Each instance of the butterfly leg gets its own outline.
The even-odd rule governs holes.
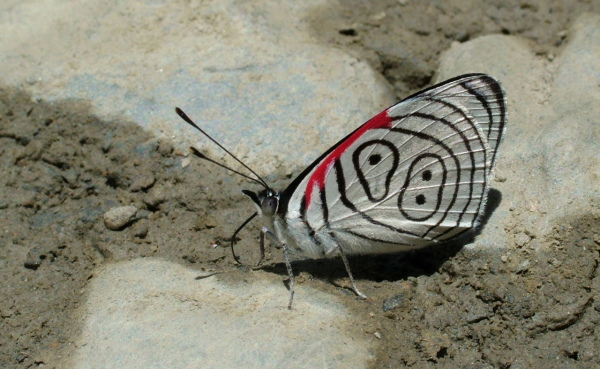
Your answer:
[[[294,294],[295,277],[294,277],[289,255],[289,249],[288,245],[284,243],[282,245],[284,256],[284,258],[290,282],[289,285],[290,295],[289,299],[288,308],[290,310],[292,309],[292,305]]]
[[[260,257],[259,261],[255,264],[255,267],[258,267],[262,262],[265,256],[264,240],[265,228],[269,233],[270,231],[269,230],[264,227],[263,226],[263,230],[261,230],[260,235],[260,243],[259,241],[260,249]]]
[[[364,299],[368,297],[359,291],[356,285],[355,281],[351,272],[350,266],[348,261],[341,246],[338,243],[337,248],[338,249],[345,266],[347,272],[351,282],[354,292],[360,297]]]
[[[269,235],[274,243],[282,248],[283,248],[284,258],[289,278],[290,283],[289,284],[290,296],[289,298],[288,309],[292,310],[292,304],[294,295],[295,277],[294,277],[289,254],[289,246],[285,243],[280,243],[275,235],[272,231],[265,227],[263,227],[261,231],[261,241],[265,240],[264,239],[264,234]]]

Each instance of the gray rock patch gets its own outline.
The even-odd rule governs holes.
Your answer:
[[[107,266],[90,285],[89,299],[85,306],[86,320],[81,337],[76,344],[79,349],[74,358],[73,367],[78,369],[95,368],[282,368],[364,368],[372,357],[372,344],[365,333],[353,328],[353,318],[337,299],[332,296],[303,285],[297,289],[302,296],[295,303],[294,311],[286,310],[287,294],[277,277],[254,278],[252,272],[245,281],[232,278],[234,286],[218,276],[197,279],[199,272],[159,259],[139,259]]]

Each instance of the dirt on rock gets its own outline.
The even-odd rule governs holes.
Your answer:
[[[27,368],[56,363],[82,324],[76,312],[86,297],[86,287],[99,264],[153,255],[207,271],[233,270],[237,267],[226,247],[234,230],[253,210],[239,190],[247,184],[208,164],[194,160],[165,140],[156,139],[133,123],[99,121],[84,101],[44,102],[14,89],[0,88],[0,277],[0,367]],[[350,259],[355,276],[370,299],[360,302],[348,291],[345,271],[340,260],[298,261],[298,281],[335,293],[348,292],[347,303],[366,333],[381,339],[374,367],[455,368],[597,368],[600,362],[600,310],[598,266],[600,259],[600,211],[552,225],[554,231],[541,240],[533,237],[517,223],[506,230],[517,245],[514,258],[498,251],[462,249],[459,245],[444,250],[428,249],[407,254]],[[537,42],[540,53],[554,53],[561,45],[570,22],[584,10],[600,11],[599,2],[537,1],[480,2],[350,1],[312,18],[315,34],[372,62],[403,96],[428,84],[434,75],[439,54],[454,41],[463,41],[488,33],[518,34]],[[251,227],[241,235],[237,251],[243,260],[257,260],[258,229]],[[114,230],[107,229],[104,216],[110,209],[133,205],[136,214]],[[279,250],[272,250],[261,272],[286,275]],[[234,273],[255,273],[241,268]],[[291,179],[281,178],[280,188]],[[397,50],[408,50],[406,55],[398,55]]]
[[[399,99],[417,91],[430,82],[437,68],[440,54],[454,42],[464,42],[488,34],[516,35],[531,40],[536,52],[540,54],[555,54],[568,36],[567,28],[583,12],[600,12],[600,2],[583,0],[573,1],[560,0],[542,1],[537,0],[523,1],[510,0],[476,1],[472,0],[432,1],[389,0],[373,1],[350,0],[332,4],[329,8],[316,10],[311,20],[315,37],[326,43],[337,44],[367,60],[396,88]]]
[[[73,336],[76,318],[71,315],[82,300],[88,280],[94,277],[94,268],[102,263],[139,257],[158,256],[188,264],[201,263],[205,268],[226,257],[224,248],[212,248],[210,254],[203,251],[219,240],[218,234],[232,234],[223,230],[205,216],[207,208],[232,207],[231,200],[214,198],[222,191],[206,190],[220,187],[219,183],[202,183],[208,178],[216,178],[198,170],[182,168],[182,156],[177,156],[171,144],[154,138],[131,123],[99,121],[90,114],[85,103],[77,100],[56,105],[33,101],[30,95],[4,89],[0,93],[0,154],[2,170],[0,185],[0,273],[2,280],[0,306],[0,361],[3,367],[29,367],[43,363]],[[119,231],[111,231],[105,226],[104,213],[121,206],[134,206],[137,210],[131,224]]]

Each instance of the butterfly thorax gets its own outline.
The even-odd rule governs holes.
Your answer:
[[[272,232],[275,236],[280,244],[287,244],[294,253],[301,254],[309,257],[316,258],[323,257],[325,253],[323,246],[316,242],[313,236],[308,234],[299,219],[289,219],[278,211],[281,204],[281,193],[270,189],[266,189],[259,192],[254,192],[247,190],[241,191],[251,199],[254,204],[260,218],[261,224]]]

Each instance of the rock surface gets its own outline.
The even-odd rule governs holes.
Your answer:
[[[256,367],[267,368],[296,367],[367,367],[371,359],[375,338],[368,339],[352,323],[353,317],[337,297],[306,287],[292,312],[286,308],[287,292],[280,283],[274,283],[273,278],[236,280],[218,275],[197,279],[210,273],[202,273],[165,261],[154,259],[139,259],[130,262],[108,265],[90,286],[91,292],[85,307],[86,322],[78,344],[80,348],[72,364],[74,368],[181,368],[185,367],[226,368]]]
[[[556,221],[577,217],[585,208],[590,212],[589,204],[598,197],[598,188],[593,180],[583,180],[582,176],[592,179],[600,174],[595,144],[573,130],[573,126],[597,138],[598,123],[587,114],[595,111],[591,103],[596,97],[586,89],[572,86],[579,78],[563,76],[572,68],[571,63],[576,59],[580,68],[599,68],[597,54],[590,46],[590,39],[600,28],[599,17],[583,17],[573,28],[574,35],[564,53],[586,53],[577,58],[560,54],[552,64],[532,52],[523,40],[502,36],[490,36],[452,47],[442,58],[439,80],[471,71],[486,72],[501,80],[509,98],[509,125],[496,173],[501,180],[494,182],[493,187],[502,193],[502,200],[478,238],[467,249],[463,257],[476,259],[474,252],[483,252],[488,258],[493,257],[493,248],[505,256],[501,262],[479,260],[492,269],[504,264],[517,275],[529,272],[544,274],[544,253],[549,244],[535,241],[550,236]],[[181,337],[182,342],[197,342],[202,349],[179,352],[178,360],[194,365],[197,360],[210,360],[210,353],[223,352],[217,336],[210,336],[210,332],[228,332],[227,343],[238,337],[267,335],[277,342],[284,342],[304,321],[316,319],[307,326],[321,327],[332,316],[346,317],[346,313],[327,311],[335,306],[322,295],[313,301],[318,292],[306,287],[296,298],[304,304],[296,306],[294,318],[274,317],[275,312],[285,314],[281,287],[266,280],[251,291],[240,289],[225,295],[226,287],[214,279],[199,284],[219,293],[207,297],[205,292],[196,291],[192,299],[197,306],[189,313],[173,319],[163,328],[179,332],[184,331],[176,321],[193,322],[198,319],[213,322],[215,326],[204,324],[205,330],[198,330],[193,336]],[[420,334],[424,355],[435,361],[452,351],[456,336],[448,335],[434,319],[442,319],[452,325],[462,318],[469,326],[498,319],[491,306],[477,299],[462,301],[464,313],[456,316],[429,305],[426,320],[434,324]],[[306,362],[308,367],[315,365],[312,344],[319,339],[306,332],[293,340],[309,354],[297,359],[289,356],[290,346],[269,346],[268,353],[255,353],[247,341],[233,341],[241,356],[226,354],[235,361],[223,362],[221,358],[208,366],[236,366],[243,362],[241,357],[252,357],[251,361],[262,367],[275,367],[284,363]],[[567,288],[563,290],[552,289],[563,301],[547,305],[554,313],[534,312],[528,330],[544,329],[555,330],[574,324],[570,317],[582,315],[592,296],[584,290]],[[87,361],[92,352],[102,352],[123,346],[119,341],[107,341],[106,337],[135,337],[133,331],[147,338],[153,336],[141,328],[102,334],[100,342],[111,345],[103,349],[92,339],[101,328],[97,326],[87,326],[88,332],[84,334],[85,348],[80,363]],[[168,308],[182,310],[182,302],[170,299],[156,299],[156,293],[147,292],[153,298],[141,303],[139,298],[131,297],[133,311],[143,305],[152,312],[147,315],[160,320],[160,316],[153,311]],[[369,351],[351,349],[356,355],[337,355],[336,367],[345,367],[352,362],[354,367],[367,367]],[[436,282],[420,277],[415,282],[417,286],[412,299],[412,310],[419,306],[418,300],[430,298],[427,288]],[[103,303],[91,303],[88,321],[104,321],[109,318],[98,319],[112,309]],[[139,262],[121,265],[110,273],[114,279],[128,278],[127,274],[140,268]],[[582,113],[565,120],[565,110],[574,113],[566,102],[559,103],[562,99],[571,100],[576,106],[578,101],[588,101],[589,109],[577,109]],[[133,315],[123,319],[142,327],[161,326],[159,322],[152,324],[143,316]],[[317,332],[337,342],[345,333],[325,333],[320,327]],[[589,342],[580,353],[590,358],[594,355]],[[562,86],[570,86],[575,92],[566,95],[557,84],[558,77]],[[238,302],[232,304],[245,308],[229,312],[233,301],[244,301],[251,298],[254,303]],[[248,320],[257,322],[261,329],[241,323]],[[205,309],[203,303],[206,299],[217,309]],[[359,347],[368,347],[368,341],[353,341]],[[139,282],[123,284],[123,291],[133,284],[140,290]],[[398,311],[398,307],[391,308],[384,302],[384,311]],[[571,132],[577,140],[565,139],[565,132]],[[324,352],[338,352],[338,346],[334,345]],[[268,308],[255,308],[255,304],[268,303]],[[355,316],[338,327],[350,326]],[[162,359],[154,358],[151,362],[170,363]],[[117,351],[113,357],[122,357],[126,355]],[[503,300],[509,297],[501,293],[497,298]],[[164,339],[164,335],[156,335],[156,341]],[[506,232],[512,228],[519,229],[516,233]],[[209,340],[215,347],[206,346]],[[563,155],[555,150],[566,150]],[[155,303],[161,308],[151,308]],[[487,283],[471,281],[465,283]]]
[[[437,81],[463,73],[486,72],[501,80],[509,100],[509,119],[506,138],[500,149],[490,216],[480,233],[465,247],[433,248],[409,254],[350,258],[359,288],[370,298],[364,302],[348,292],[344,268],[339,260],[295,261],[298,281],[294,312],[287,311],[286,272],[279,249],[268,252],[262,271],[237,268],[230,255],[228,237],[252,211],[249,202],[239,193],[240,181],[204,163],[182,159],[181,142],[194,143],[203,150],[211,147],[175,116],[171,108],[178,104],[274,184],[285,185],[301,168],[363,121],[393,101],[388,85],[369,65],[374,55],[353,48],[361,36],[379,34],[370,46],[399,57],[372,63],[383,71],[406,69],[405,75],[426,75],[427,62],[415,57],[437,44],[427,24],[458,25],[447,33],[463,41],[478,27],[492,27],[467,11],[476,5],[465,0],[456,12],[443,12],[441,23],[433,22],[441,5],[406,2],[373,3],[359,23],[339,24],[344,48],[323,42],[330,35],[315,35],[315,18],[334,23],[330,2],[316,1],[297,5],[274,2],[149,2],[143,3],[79,2],[77,7],[50,0],[42,9],[33,1],[3,4],[0,19],[0,160],[0,245],[0,289],[0,367],[102,368],[173,367],[346,367],[481,368],[598,367],[600,286],[599,133],[600,16],[585,14],[559,35],[547,36],[558,46],[553,55],[539,52],[539,46],[516,36],[491,35],[452,45],[441,58]],[[121,204],[134,205],[142,221],[117,233],[105,229],[102,215]],[[255,228],[248,228],[235,247],[242,260],[257,260]],[[505,30],[507,19],[517,18],[507,8],[489,17]],[[404,40],[396,50],[397,34],[414,36],[414,50]],[[390,33],[389,24],[410,26],[401,33]],[[519,12],[546,7],[541,4],[519,7]],[[159,139],[139,128],[140,124],[164,138]],[[37,29],[22,19],[36,19]],[[423,15],[403,20],[402,14]]]
[[[93,110],[103,119],[124,119],[133,121],[161,135],[168,136],[183,147],[196,144],[219,157],[224,154],[178,118],[173,109],[178,106],[226,147],[234,148],[237,155],[255,168],[273,171],[287,158],[278,156],[289,151],[299,153],[295,164],[306,165],[344,132],[370,117],[371,113],[394,102],[389,85],[363,61],[336,48],[327,47],[313,40],[302,19],[316,7],[326,5],[323,0],[291,4],[275,1],[247,2],[213,0],[176,5],[160,1],[147,5],[138,4],[84,1],[73,7],[56,0],[51,0],[35,29],[31,29],[14,22],[0,22],[0,34],[6,42],[0,42],[0,65],[19,65],[19,68],[0,68],[0,80],[7,84],[24,87],[35,96],[50,100],[75,98],[93,102]],[[14,3],[8,11],[13,19],[36,16],[35,2]],[[41,29],[45,37],[38,37]]]
[[[531,238],[539,239],[551,232],[552,225],[594,211],[600,198],[600,144],[597,139],[600,135],[600,91],[597,78],[600,67],[600,44],[593,42],[600,34],[600,17],[587,14],[576,21],[569,33],[569,39],[562,53],[552,60],[537,56],[524,40],[503,36],[487,36],[448,50],[441,59],[439,80],[474,70],[488,72],[502,81],[509,100],[509,124],[496,173],[503,180],[494,186],[502,192],[503,202],[490,221],[497,232],[488,232],[481,242],[490,243],[495,242],[498,246],[512,248],[520,245],[509,238],[502,241],[506,226],[520,224]]]

